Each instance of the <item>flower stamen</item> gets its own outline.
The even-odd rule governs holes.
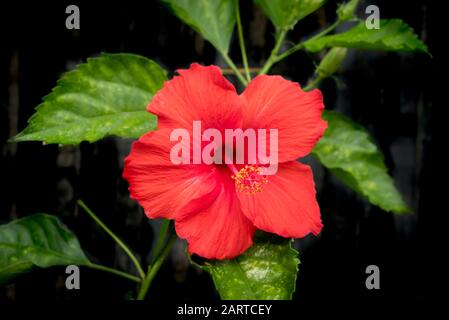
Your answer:
[[[246,165],[236,173],[231,176],[232,179],[235,180],[235,186],[237,191],[242,193],[251,194],[253,195],[257,193],[262,191],[263,187],[268,181],[265,175],[260,174],[262,172],[261,168],[253,165]]]

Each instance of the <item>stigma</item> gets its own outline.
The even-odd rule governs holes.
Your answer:
[[[234,173],[231,177],[235,182],[235,186],[237,191],[242,193],[251,194],[253,195],[263,190],[263,186],[269,181],[266,176],[261,174],[261,168],[253,165],[246,165],[237,172]]]

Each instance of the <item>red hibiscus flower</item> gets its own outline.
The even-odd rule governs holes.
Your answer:
[[[233,85],[223,77],[218,67],[192,64],[190,69],[178,71],[179,75],[166,82],[148,106],[148,111],[158,116],[158,130],[146,134],[133,144],[130,154],[125,160],[124,177],[128,180],[131,197],[138,201],[149,218],[173,219],[178,236],[187,240],[190,253],[194,253],[209,259],[225,259],[237,256],[251,246],[254,232],[258,229],[285,237],[299,238],[311,233],[318,234],[322,227],[319,207],[316,200],[313,176],[309,166],[299,163],[297,159],[306,156],[323,134],[328,124],[320,118],[324,107],[320,90],[304,92],[298,84],[276,76],[261,75],[252,80],[242,94],[238,95]],[[261,174],[256,165],[211,164],[174,164],[170,158],[171,149],[176,142],[170,141],[170,134],[176,128],[182,128],[192,132],[193,121],[201,121],[202,129],[214,128],[222,132],[226,129],[278,129],[278,169],[276,174],[267,176]]]

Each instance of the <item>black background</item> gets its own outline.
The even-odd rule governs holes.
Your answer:
[[[348,306],[363,303],[384,306],[394,300],[398,305],[431,302],[441,284],[443,272],[439,216],[443,212],[436,206],[442,201],[436,181],[440,180],[442,172],[436,164],[438,147],[445,143],[437,131],[437,118],[441,115],[434,105],[438,48],[434,43],[437,8],[434,1],[365,1],[364,5],[377,4],[382,18],[400,18],[407,22],[427,44],[434,58],[425,55],[351,51],[341,69],[340,86],[331,78],[322,84],[326,108],[340,111],[367,127],[381,150],[398,187],[413,210],[412,215],[396,216],[370,205],[340,183],[318,164],[313,162],[324,225],[322,235],[297,241],[302,260],[294,300],[303,304],[340,302]],[[92,260],[107,265],[133,271],[128,259],[74,202],[81,197],[96,213],[142,257],[147,257],[158,222],[149,223],[136,203],[128,198],[127,185],[121,176],[124,155],[128,153],[131,141],[112,137],[92,144],[83,143],[78,147],[45,146],[37,142],[10,144],[6,141],[23,129],[42,97],[48,93],[62,74],[90,56],[105,52],[130,52],[143,55],[155,60],[171,72],[195,62],[224,65],[212,46],[170,14],[169,10],[157,0],[120,2],[88,1],[34,3],[22,1],[0,3],[1,43],[0,68],[0,223],[38,212],[56,214],[75,233]],[[0,288],[0,300],[99,300],[119,300],[135,289],[132,283],[92,270],[82,269],[81,290],[68,291],[64,288],[64,268],[50,268],[22,276],[12,284]],[[169,261],[165,264],[150,290],[148,298],[152,301],[209,301],[219,299],[209,276],[189,266],[185,258],[183,243],[179,242]],[[273,28],[250,0],[241,2],[243,25],[247,39],[251,66],[260,66],[268,56],[273,44]],[[317,56],[299,52],[275,66],[271,71],[304,84],[313,71]],[[334,19],[336,3],[330,0],[326,8],[300,22],[287,38],[295,43]],[[365,267],[371,264],[379,265],[381,272],[381,289],[369,291],[365,287]],[[65,29],[65,7],[70,4],[80,5],[81,30]],[[238,42],[234,38],[230,55],[240,64]]]

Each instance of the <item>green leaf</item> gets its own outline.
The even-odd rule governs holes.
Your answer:
[[[291,299],[292,295],[295,290],[295,286],[299,263],[298,252],[291,247],[292,240],[278,237],[274,235],[256,235],[254,245],[241,255],[231,260],[216,260],[207,262],[202,268],[209,272],[222,299],[227,300],[286,300]]]
[[[89,261],[82,250],[76,236],[63,226],[56,217],[45,214],[35,214],[0,226],[0,283],[4,283],[9,280],[22,273],[27,272],[36,267],[44,268],[59,265],[88,265]]]
[[[395,186],[393,180],[389,175],[386,167],[384,163],[383,156],[376,146],[371,140],[368,132],[362,127],[337,112],[329,111],[323,112],[323,118],[328,121],[328,127],[324,135],[313,149],[312,154],[318,158],[322,164],[333,172],[340,180],[360,194],[366,197],[371,203],[376,205],[387,211],[398,213],[405,213],[409,210]]]
[[[393,19],[389,20],[380,20],[380,29],[367,29],[364,21],[359,22],[355,27],[345,32],[333,35],[325,36],[314,39],[304,42],[304,47],[309,51],[314,52],[318,52],[327,47],[341,47],[370,50],[391,51],[416,52],[424,52],[429,53],[426,45],[421,41],[410,27],[406,23],[399,19]]]
[[[162,0],[168,4],[176,16],[191,27],[209,41],[221,52],[225,54],[228,52],[229,45],[236,21],[235,10],[236,0]]]
[[[99,57],[88,59],[87,63],[79,65],[75,70],[67,73],[58,81],[57,85],[53,90],[36,109],[36,113],[30,118],[28,126],[12,140],[17,142],[35,140],[47,143],[70,144],[77,144],[85,140],[91,142],[98,140],[108,135],[136,138],[148,131],[156,128],[157,118],[146,111],[146,107],[166,79],[166,72],[156,63],[144,57],[130,54],[104,54]]]
[[[261,7],[264,12],[273,24],[278,30],[287,30],[292,28],[296,23],[321,7],[328,0],[254,0],[257,5]]]

